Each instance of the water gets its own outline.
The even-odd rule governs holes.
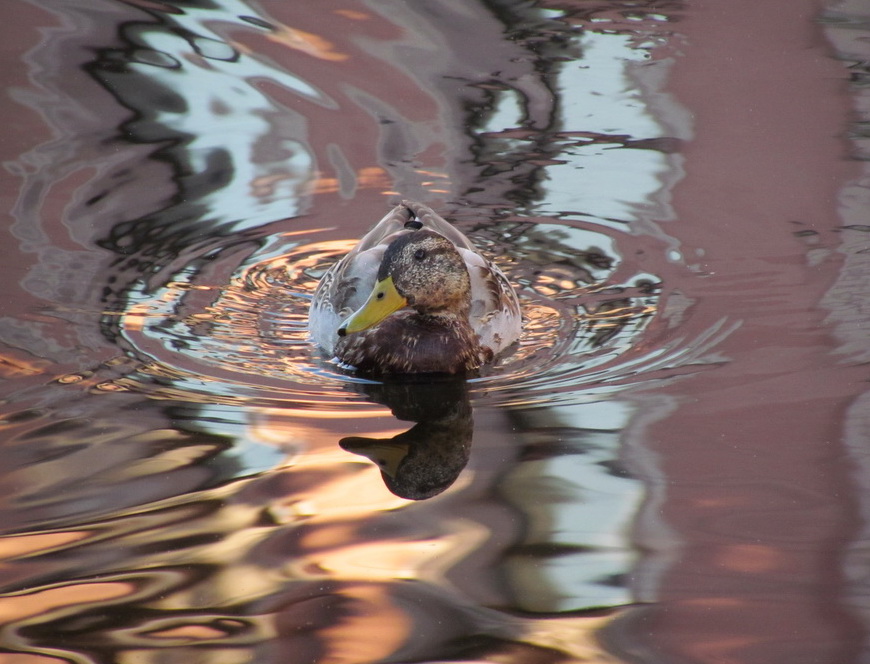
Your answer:
[[[0,322],[3,452],[0,479],[2,661],[17,662],[858,662],[867,660],[867,338],[866,10],[858,3],[626,3],[341,3],[95,1],[18,2],[5,27],[7,246]],[[305,336],[308,301],[321,274],[401,197],[421,199],[452,220],[495,260],[518,287],[526,328],[518,347],[472,379],[379,383],[361,378],[321,356]]]

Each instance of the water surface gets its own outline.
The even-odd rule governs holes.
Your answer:
[[[4,162],[7,221],[0,361],[4,377],[0,526],[0,646],[14,662],[850,662],[867,656],[865,511],[867,198],[864,135],[866,12],[858,3],[549,3],[477,2],[401,3],[159,2],[147,0],[20,2],[7,26]],[[457,223],[515,282],[524,311],[525,333],[516,348],[469,380],[376,382],[357,376],[321,354],[306,337],[307,306],[318,278],[402,197],[420,199]]]

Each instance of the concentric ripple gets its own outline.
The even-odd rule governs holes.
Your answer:
[[[197,401],[247,403],[333,410],[358,400],[353,384],[370,382],[323,355],[307,338],[307,309],[319,278],[354,245],[355,240],[308,242],[312,235],[296,234],[278,250],[254,254],[240,265],[209,265],[209,270],[183,270],[163,287],[146,294],[144,288],[130,293],[130,305],[118,317],[117,328],[128,349],[142,364],[137,371],[113,382],[110,388],[144,391],[156,396]],[[516,224],[477,234],[474,239],[492,255],[518,289],[524,316],[524,332],[516,347],[472,378],[472,396],[498,406],[577,401],[581,389],[604,384],[637,381],[638,377],[694,362],[717,341],[719,331],[709,331],[708,338],[688,344],[672,338],[668,344],[641,343],[659,312],[662,288],[658,277],[628,266],[608,236],[556,225]]]

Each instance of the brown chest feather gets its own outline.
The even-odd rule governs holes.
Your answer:
[[[488,348],[480,346],[477,334],[472,331],[467,321],[459,318],[436,316],[425,316],[409,311],[403,311],[391,316],[373,328],[341,338],[335,349],[336,356],[344,362],[354,366],[362,372],[377,374],[444,373],[454,374],[473,370],[492,359],[492,351]]]

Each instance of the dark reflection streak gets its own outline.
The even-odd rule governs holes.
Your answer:
[[[202,223],[208,208],[198,202],[204,196],[223,187],[232,176],[232,156],[225,151],[214,150],[206,158],[207,167],[199,175],[185,164],[189,158],[186,151],[194,136],[175,130],[158,119],[161,113],[185,113],[189,107],[182,95],[160,83],[156,78],[131,67],[131,62],[166,68],[166,61],[174,62],[168,69],[179,69],[181,64],[169,55],[145,47],[144,33],[157,30],[182,36],[193,48],[194,35],[163,25],[157,12],[144,10],[156,18],[154,22],[129,21],[118,26],[118,37],[127,47],[98,49],[96,59],[84,66],[85,71],[97,81],[116,99],[117,103],[131,111],[132,117],[119,127],[117,140],[125,143],[154,145],[155,149],[149,158],[168,166],[175,186],[163,208],[148,215],[116,224],[107,237],[97,241],[97,245],[121,255],[114,266],[114,283],[106,285],[103,300],[109,311],[120,312],[127,309],[126,295],[129,288],[145,275],[152,275],[174,260],[184,266],[185,260],[178,260],[197,239],[208,236],[210,242],[219,243],[222,229],[215,224]],[[113,316],[102,321],[103,334],[117,340],[117,318]],[[144,57],[142,53],[151,53],[154,57]],[[159,65],[155,59],[158,55],[162,58]]]
[[[205,7],[214,8],[215,4],[206,0],[202,2],[194,2],[179,0],[170,5],[159,0],[118,0],[123,3],[150,13],[159,12],[163,13],[178,14],[184,13],[182,7]]]
[[[148,9],[137,3],[129,3],[155,18],[153,22],[129,21],[118,25],[118,38],[126,46],[96,49],[96,59],[83,66],[84,70],[105,88],[121,106],[129,110],[133,116],[119,127],[117,140],[124,143],[154,145],[156,150],[149,157],[170,167],[175,188],[163,208],[149,215],[118,224],[99,245],[123,255],[142,253],[159,246],[162,254],[171,255],[174,251],[165,247],[167,239],[176,247],[185,246],[196,237],[226,235],[236,220],[222,221],[207,218],[208,208],[200,202],[207,196],[224,188],[234,178],[234,153],[227,149],[211,147],[208,155],[196,155],[203,163],[194,167],[190,147],[196,135],[175,129],[160,116],[188,114],[191,110],[185,95],[189,93],[180,78],[178,87],[170,87],[152,73],[152,68],[181,72],[184,63],[179,58],[185,49],[179,48],[177,55],[156,50],[148,44],[153,32],[184,40],[187,48],[201,58],[232,62],[238,61],[242,55],[229,44],[168,22],[164,12]],[[213,2],[189,3],[198,11],[217,7]],[[205,43],[214,43],[220,52],[208,54],[201,46]],[[174,3],[183,8],[188,3]]]
[[[119,26],[119,37],[130,46],[125,49],[101,49],[97,51],[97,59],[85,66],[85,70],[111,94],[120,105],[130,110],[134,116],[119,128],[119,140],[135,144],[148,144],[158,146],[150,158],[169,165],[176,188],[165,208],[150,215],[117,225],[108,236],[97,244],[126,256],[165,239],[168,229],[172,228],[178,243],[204,231],[203,223],[189,224],[193,220],[201,220],[207,208],[194,202],[211,192],[221,189],[232,178],[232,156],[226,151],[215,151],[207,156],[207,166],[199,175],[186,165],[186,150],[194,136],[173,129],[157,119],[160,113],[185,113],[188,105],[180,94],[160,84],[157,80],[130,67],[137,59],[139,32],[167,27],[159,24],[131,22]],[[186,232],[177,230],[186,228],[180,222],[188,222]],[[221,232],[217,226],[209,231]]]
[[[465,103],[465,123],[472,141],[471,150],[479,173],[467,180],[472,183],[488,179],[487,193],[501,190],[501,199],[514,203],[512,207],[527,208],[545,196],[539,185],[546,177],[546,163],[556,157],[562,148],[555,139],[561,124],[560,98],[556,91],[555,79],[563,58],[570,54],[572,58],[579,58],[576,47],[572,46],[567,26],[556,21],[542,19],[538,6],[492,0],[483,3],[505,26],[506,39],[520,43],[529,55],[528,73],[523,76],[534,78],[536,86],[518,85],[512,88],[520,97],[523,116],[519,121],[524,130],[522,145],[505,150],[502,137],[497,134],[487,135],[481,131],[498,106],[498,87],[505,89],[504,83],[497,84],[493,90],[482,84],[471,84],[480,90],[481,99]],[[473,200],[476,188],[472,185],[464,193],[464,198]]]

